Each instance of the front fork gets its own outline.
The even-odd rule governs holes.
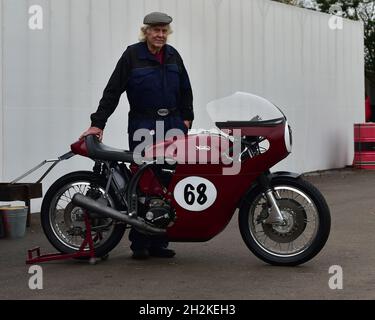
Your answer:
[[[264,194],[265,194],[267,200],[268,210],[268,216],[265,220],[265,223],[270,224],[282,225],[286,222],[285,221],[281,212],[277,204],[276,199],[274,195],[274,192],[270,184],[269,172],[265,172],[267,173],[262,173],[258,178],[258,182],[262,189]]]

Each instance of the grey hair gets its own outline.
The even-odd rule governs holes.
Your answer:
[[[149,25],[144,25],[140,27],[139,41],[144,42],[146,41],[146,34],[147,30],[152,26]],[[170,25],[167,25],[168,29],[168,31],[167,36],[168,36],[173,33],[173,31]]]

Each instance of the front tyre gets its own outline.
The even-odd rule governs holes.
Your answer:
[[[96,200],[101,197],[105,192],[106,182],[97,177],[93,172],[87,171],[78,171],[63,176],[51,185],[44,197],[41,208],[41,222],[43,230],[49,241],[54,247],[62,253],[74,253],[78,251],[85,237],[86,229],[84,219],[84,210],[74,205],[72,201],[74,194],[79,193],[90,197]],[[119,242],[122,238],[126,228],[126,224],[113,221],[112,219],[103,217],[104,218],[90,218],[96,258],[97,257],[102,257],[107,255]],[[110,189],[107,205],[116,208],[115,197]]]
[[[259,187],[254,188],[247,197],[240,208],[239,213],[239,226],[242,237],[247,246],[256,256],[269,264],[283,266],[294,266],[307,262],[320,252],[327,240],[330,232],[330,212],[327,204],[321,193],[310,183],[300,178],[280,177],[276,177],[271,180],[271,186],[273,189],[276,200],[284,219],[283,225],[269,224],[265,222],[268,216],[267,203],[266,197],[262,192]]]

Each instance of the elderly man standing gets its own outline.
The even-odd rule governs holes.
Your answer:
[[[126,91],[130,107],[128,126],[129,142],[130,151],[134,149],[140,142],[133,139],[134,133],[138,129],[156,130],[156,121],[163,121],[165,131],[172,129],[180,129],[186,134],[194,119],[192,90],[187,72],[184,66],[183,61],[176,49],[166,43],[169,35],[172,31],[170,25],[172,18],[164,13],[154,12],[144,16],[144,25],[141,29],[140,42],[129,46],[119,60],[113,72],[105,89],[97,111],[91,115],[91,127],[82,134],[80,139],[89,134],[96,134],[101,141],[107,120],[117,107],[121,94]],[[174,257],[175,251],[167,249],[168,243],[166,238],[158,236],[147,236],[132,228],[129,235],[133,253],[132,257],[136,259],[144,259],[149,256],[166,257]]]

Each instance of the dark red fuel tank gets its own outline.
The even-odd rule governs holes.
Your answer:
[[[158,143],[147,148],[145,154],[147,158],[164,158],[172,159],[180,164],[186,163],[193,164],[220,164],[223,156],[223,152],[228,153],[233,143],[228,138],[222,135],[205,133],[199,134],[183,135],[165,140],[165,141]]]

